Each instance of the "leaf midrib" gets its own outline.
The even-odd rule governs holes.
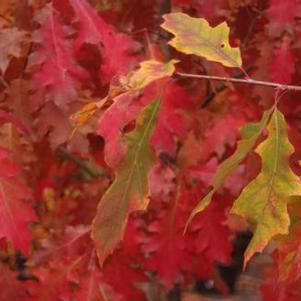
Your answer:
[[[146,138],[147,133],[151,130],[150,129],[151,125],[156,116],[157,111],[160,104],[159,100],[158,102],[154,107],[150,118],[141,138],[140,143],[138,143],[138,145],[137,149],[134,154],[134,161],[130,170],[128,180],[126,181],[125,192],[121,197],[120,204],[124,204],[126,199],[129,197],[130,186],[132,182],[133,177],[135,168],[137,164],[137,157],[139,156],[139,152],[141,151],[143,143],[142,143]],[[107,243],[105,242],[104,241],[103,248],[105,251],[106,249],[105,254],[107,251]],[[126,157],[125,160],[127,159]]]
[[[149,134],[150,128],[152,123],[155,118],[156,114],[159,105],[159,101],[154,107],[152,111],[152,113],[148,123],[147,126],[143,132],[142,138],[138,144],[138,146],[136,151],[134,154],[134,161],[131,168],[130,173],[126,186],[126,192],[123,197],[122,199],[123,201],[125,197],[128,194],[130,185],[131,184],[135,168],[136,166],[139,171],[139,167],[137,163],[137,158],[138,158],[143,146],[147,135],[148,132]]]

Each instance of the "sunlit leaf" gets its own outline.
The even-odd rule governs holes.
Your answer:
[[[175,64],[179,61],[172,59],[168,63],[164,63],[154,60],[150,60],[144,61],[140,63],[140,68],[136,71],[130,76],[128,86],[129,84],[130,89],[137,90],[141,89],[145,87],[149,84],[154,81],[165,77],[170,76],[174,73],[175,69]]]
[[[288,160],[289,156],[294,152],[294,148],[290,143],[287,136],[287,126],[283,114],[276,109],[275,110],[268,125],[268,138],[257,147],[256,151],[262,159],[262,168],[260,174],[244,188],[241,194],[234,204],[231,213],[239,215],[245,218],[255,226],[254,235],[245,253],[245,265],[256,252],[261,252],[268,243],[275,235],[282,234],[287,234],[290,223],[287,207],[287,203],[291,196],[301,195],[301,183],[298,177],[294,174],[290,168]]]
[[[241,56],[239,48],[231,47],[229,43],[229,36],[230,30],[225,21],[215,27],[211,27],[205,19],[191,17],[183,13],[173,13],[164,15],[165,22],[160,26],[176,36],[168,43],[182,53],[191,54],[204,57],[209,60],[218,62],[228,67],[241,67],[242,63]]]
[[[128,148],[126,156],[120,166],[116,169],[115,180],[103,197],[98,206],[97,213],[92,226],[92,237],[96,245],[97,252],[101,265],[107,256],[111,254],[118,243],[122,239],[129,214],[133,211],[146,209],[148,202],[148,173],[154,161],[153,153],[149,144],[149,140],[152,134],[155,125],[160,104],[158,99],[147,106],[140,114],[136,122],[136,126],[134,130],[125,136]]]

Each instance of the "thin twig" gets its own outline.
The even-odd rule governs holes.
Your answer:
[[[237,83],[247,84],[256,85],[275,88],[276,89],[282,90],[301,91],[301,86],[289,85],[272,82],[255,80],[250,78],[244,79],[235,78],[229,77],[223,77],[207,75],[193,74],[178,72],[175,73],[175,74],[182,77],[196,78],[199,79],[206,79],[219,81]]]

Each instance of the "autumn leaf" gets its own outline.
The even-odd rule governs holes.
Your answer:
[[[0,238],[6,238],[11,242],[15,249],[17,249],[27,254],[29,250],[29,245],[32,239],[32,234],[29,225],[30,222],[36,221],[36,216],[32,208],[27,202],[32,196],[30,190],[20,178],[20,172],[16,165],[8,159],[8,152],[4,149],[0,149],[0,170],[1,168],[0,177],[0,218],[1,222],[0,231]]]
[[[278,82],[285,84],[289,84],[292,80],[295,70],[296,62],[291,43],[291,38],[284,36],[283,39],[276,49],[270,63],[270,76],[273,81]]]
[[[126,76],[120,77],[120,84],[116,86],[111,85],[107,96],[99,101],[90,102],[84,106],[78,111],[70,117],[74,124],[74,128],[71,137],[82,126],[105,104],[110,101],[117,101],[117,96],[118,96],[124,93],[124,98],[131,98],[131,96],[125,93],[129,92],[133,93],[141,90],[154,81],[161,79],[165,77],[171,76],[175,70],[174,64],[178,62],[177,60],[171,60],[167,63],[162,63],[158,61],[152,60],[140,62],[140,68],[137,70],[130,73]]]
[[[129,214],[133,211],[146,209],[148,202],[147,196],[148,192],[148,173],[154,161],[153,154],[149,144],[149,140],[152,134],[160,104],[158,99],[147,106],[138,117],[135,130],[125,135],[128,149],[126,156],[120,166],[116,170],[115,180],[103,197],[98,206],[97,213],[92,225],[92,237],[95,243],[99,260],[102,265],[107,256],[111,254],[118,243],[122,239]]]
[[[54,102],[58,107],[64,111],[68,109],[68,104],[76,100],[78,91],[81,86],[81,80],[87,79],[87,75],[84,69],[78,65],[75,59],[70,41],[67,38],[70,33],[71,29],[62,25],[59,18],[59,14],[51,4],[47,4],[36,17],[36,21],[40,24],[40,28],[33,33],[33,40],[38,46],[37,50],[30,56],[29,63],[31,67],[38,66],[38,70],[34,74],[34,81],[39,105],[43,104],[48,101]]]
[[[153,199],[150,208],[152,218],[147,228],[149,234],[142,242],[142,247],[146,255],[147,253],[146,265],[149,270],[154,272],[158,282],[163,284],[165,288],[169,289],[178,283],[184,273],[190,273],[203,278],[210,275],[212,267],[212,263],[217,262],[228,264],[231,260],[230,256],[232,249],[229,239],[229,231],[222,223],[225,219],[225,204],[220,204],[213,203],[201,214],[195,219],[189,232],[183,235],[183,231],[187,216],[197,201],[197,195],[203,190],[202,185],[197,185],[189,189],[186,187],[178,187],[173,200],[169,201],[167,208],[157,207],[153,204],[159,200]],[[201,262],[198,258],[202,258]]]
[[[15,27],[11,27],[13,28],[8,28],[0,30],[0,69],[2,73],[3,74],[4,74],[7,68],[12,57],[19,57],[21,54],[21,47],[22,43],[26,38],[27,35],[25,31],[20,30]]]
[[[241,266],[241,236],[235,233],[251,228],[255,235],[247,255],[259,251],[272,238],[274,266],[264,267],[265,283],[261,289],[263,301],[301,301],[301,198],[296,178],[290,168],[301,176],[301,107],[298,101],[298,91],[287,93],[300,84],[301,32],[300,28],[301,0],[238,1],[234,0],[193,1],[189,0],[155,1],[128,0],[118,1],[78,0],[0,0],[0,126],[0,227],[0,301],[45,301],[49,300],[118,301],[166,300],[175,289],[186,299],[184,290],[194,287],[195,278],[224,293],[230,292],[223,280],[224,271]],[[272,108],[259,117],[264,108],[270,108],[280,98],[283,112],[290,124],[288,131]],[[176,60],[181,60],[180,70],[192,77],[174,76]],[[194,207],[197,212],[185,234],[185,225]],[[247,77],[242,67],[242,50],[246,60],[246,68],[252,78]],[[227,77],[241,79],[245,84],[228,83]],[[237,198],[242,201],[234,205],[235,215],[229,216],[232,203]],[[280,90],[267,87],[278,83],[285,85]],[[159,18],[165,18],[163,28],[157,27]],[[208,79],[197,79],[199,73],[210,75]],[[161,103],[150,105],[159,95]],[[96,250],[104,263],[100,268]],[[297,150],[290,156],[293,150],[286,135]],[[285,231],[289,222],[289,234],[278,234]]]
[[[172,13],[164,15],[165,22],[161,25],[162,28],[176,36],[168,43],[172,46],[177,49],[177,50],[186,54],[192,54],[204,57],[209,60],[218,62],[228,67],[241,67],[242,63],[241,56],[239,48],[234,48],[229,45],[229,36],[230,30],[225,21],[215,27],[211,27],[205,19],[191,17],[183,13]]]
[[[292,32],[294,28],[294,20],[301,15],[300,9],[298,6],[299,3],[298,0],[284,1],[273,0],[269,0],[269,7],[266,12],[267,16],[270,20],[270,22],[267,27],[269,35],[273,38],[281,37],[284,32]]]
[[[128,36],[122,33],[117,32],[115,28],[111,25],[107,24],[89,3],[87,0],[73,0],[69,2],[74,9],[75,16],[74,20],[79,26],[79,32],[75,44],[75,48],[79,49],[84,43],[88,43],[96,45],[101,45],[103,49],[102,54],[103,59],[100,71],[100,76],[103,84],[107,84],[115,75],[128,72],[133,65],[136,64],[136,58],[131,54],[136,51],[138,44]]]
[[[268,125],[268,138],[258,146],[256,151],[262,160],[262,169],[259,175],[243,189],[241,194],[232,207],[231,213],[239,215],[251,222],[255,227],[254,235],[244,255],[244,266],[256,252],[261,252],[271,239],[278,234],[287,234],[290,223],[290,220],[287,209],[287,204],[291,196],[301,196],[301,187],[299,178],[294,174],[290,168],[288,160],[289,156],[294,152],[294,148],[290,143],[287,136],[287,126],[283,114],[275,108],[274,112]]]
[[[244,126],[241,131],[241,135],[242,139],[238,143],[237,147],[234,153],[221,164],[218,168],[213,178],[212,184],[213,188],[199,203],[194,209],[191,214],[187,222],[186,228],[194,217],[197,214],[205,209],[210,203],[214,194],[221,186],[225,180],[238,166],[245,158],[255,145],[256,142],[265,128],[268,121],[272,112],[272,109],[268,109],[270,110],[265,111],[260,122],[256,123],[250,123]]]
[[[154,60],[150,60],[144,61],[140,63],[140,68],[132,73],[128,80],[128,85],[131,90],[138,90],[142,89],[152,82],[159,79],[170,76],[174,73],[175,69],[175,64],[180,61],[172,59],[168,63],[164,63]]]

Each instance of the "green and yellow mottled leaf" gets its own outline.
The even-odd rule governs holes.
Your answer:
[[[156,100],[143,109],[137,118],[135,130],[125,135],[125,139],[127,143],[128,147],[127,153],[121,165],[116,171],[114,181],[101,200],[98,206],[96,215],[92,224],[92,238],[95,243],[100,264],[103,264],[104,260],[112,253],[117,245],[122,239],[129,214],[134,211],[139,210],[145,210],[148,204],[148,173],[154,162],[154,155],[149,143],[149,141],[155,126],[160,105],[160,101]]]
[[[228,158],[218,167],[216,172],[213,178],[212,189],[199,203],[194,209],[191,214],[188,220],[186,227],[187,227],[194,216],[198,213],[204,210],[210,203],[212,199],[213,194],[219,189],[225,180],[238,166],[245,158],[247,155],[254,147],[256,142],[264,129],[265,129],[272,112],[272,109],[268,109],[270,110],[265,111],[260,122],[254,123],[250,123],[244,126],[241,131],[241,139],[238,143],[237,147],[234,153]]]
[[[288,158],[294,152],[294,148],[290,143],[287,136],[287,126],[283,114],[275,109],[268,125],[268,138],[257,147],[256,151],[262,159],[262,169],[258,176],[244,188],[241,194],[232,207],[231,213],[239,215],[248,220],[255,228],[253,237],[244,255],[245,265],[256,252],[261,252],[273,237],[280,234],[287,234],[289,229],[290,220],[287,208],[287,204],[292,196],[301,196],[301,184],[300,180],[292,171],[289,166]]]
[[[186,54],[192,54],[204,57],[208,60],[218,62],[228,67],[241,67],[242,63],[240,49],[238,48],[231,47],[229,43],[229,35],[230,31],[226,22],[221,23],[215,27],[211,27],[205,19],[201,18],[194,18],[182,13],[172,13],[164,15],[165,22],[160,26],[165,30],[175,35],[175,37],[168,43],[172,46],[177,49],[177,50]]]
[[[175,64],[180,61],[173,59],[168,62],[164,63],[154,60],[150,60],[144,61],[140,63],[140,68],[136,71],[133,72],[129,78],[128,83],[129,88],[135,90],[139,90],[145,87],[152,82],[159,79],[170,76],[174,73],[175,69]]]

